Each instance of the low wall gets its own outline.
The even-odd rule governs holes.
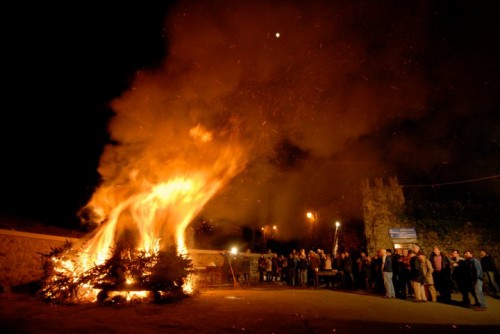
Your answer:
[[[14,286],[31,282],[42,277],[43,273],[42,254],[49,254],[53,249],[64,246],[66,242],[73,242],[79,239],[48,235],[14,231],[0,229],[0,286],[7,289]]]
[[[16,286],[33,282],[39,279],[43,276],[43,258],[42,254],[49,254],[53,250],[64,246],[67,242],[74,243],[80,239],[41,234],[23,232],[0,229],[0,288],[8,290]],[[200,272],[208,267],[212,268],[216,268],[223,278],[225,274],[220,271],[223,261],[222,251],[214,250],[200,250],[194,249],[189,251],[189,255],[192,260],[194,266]],[[250,254],[251,264],[251,269],[250,280],[258,280],[257,264],[257,260],[260,254]],[[237,259],[232,257],[236,265]],[[235,265],[235,271],[238,271]]]

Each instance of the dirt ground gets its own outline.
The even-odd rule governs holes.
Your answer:
[[[0,293],[0,333],[216,333],[427,333],[500,333],[500,300],[486,296],[488,310],[479,312],[458,306],[438,303],[414,303],[410,301],[384,298],[359,292],[325,289],[300,289],[277,286],[268,286],[264,284],[251,287],[226,287],[202,290],[198,293],[176,302],[159,304],[149,303],[110,305],[106,306],[94,304],[64,306],[45,303],[31,295],[8,292]],[[459,297],[453,296],[458,303]]]

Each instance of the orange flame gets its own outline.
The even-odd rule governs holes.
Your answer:
[[[153,183],[145,179],[139,181],[139,175],[151,175],[151,171],[142,174],[137,170],[129,171],[128,183],[102,185],[94,195],[88,206],[92,208],[94,216],[98,216],[102,221],[95,234],[82,245],[82,250],[79,254],[77,264],[61,263],[61,271],[71,271],[76,276],[96,265],[103,264],[112,254],[113,250],[119,242],[125,241],[136,249],[151,254],[176,243],[178,254],[187,255],[187,248],[185,238],[185,229],[195,216],[212,197],[233,177],[243,169],[243,151],[231,140],[215,153],[211,150],[212,164],[201,164],[197,170],[192,166],[183,170],[175,168],[173,173],[162,171],[157,173],[157,182]],[[199,125],[189,130],[192,139],[208,146],[214,136]],[[85,299],[94,298],[97,291],[90,289],[85,292]],[[184,291],[188,292],[193,290],[192,282],[185,282]],[[168,178],[160,179],[158,175],[168,175]],[[82,286],[80,293],[84,290]]]

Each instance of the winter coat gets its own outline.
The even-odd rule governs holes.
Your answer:
[[[425,284],[434,284],[433,274],[432,276],[432,274],[434,270],[431,261],[428,259],[424,259],[424,262],[422,263],[422,267],[425,279]]]
[[[413,281],[419,282],[420,284],[424,284],[425,282],[425,276],[423,271],[422,264],[418,259],[417,256],[414,256],[410,258],[410,279]]]

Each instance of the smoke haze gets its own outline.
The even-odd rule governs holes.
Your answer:
[[[245,152],[244,169],[227,187],[207,204],[202,215],[208,219],[258,227],[269,223],[288,227],[282,232],[290,237],[300,230],[306,210],[316,210],[329,220],[360,218],[359,183],[363,177],[389,176],[394,171],[381,160],[384,149],[360,144],[360,138],[375,133],[389,123],[418,119],[424,116],[428,86],[417,59],[424,46],[425,32],[421,27],[419,10],[425,12],[425,6],[414,8],[407,4],[350,3],[325,1],[185,1],[175,7],[166,21],[168,55],[161,67],[139,71],[130,89],[112,103],[115,115],[108,126],[114,144],[104,150],[99,169],[105,185],[122,182],[133,169],[161,170],[161,166],[173,166],[172,161],[183,161],[176,168],[189,169],[201,164],[213,164],[212,156],[206,152],[217,150],[224,145],[229,132],[238,132],[239,144]],[[197,147],[189,135],[190,129],[200,125],[217,135],[209,149]],[[148,176],[154,182],[162,175]]]

